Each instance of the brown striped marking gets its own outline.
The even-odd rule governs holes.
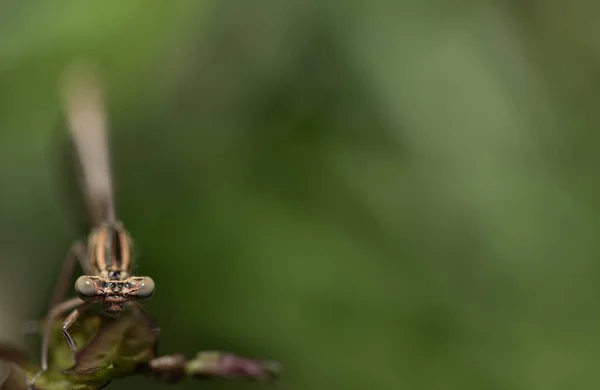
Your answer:
[[[89,244],[90,262],[95,273],[103,277],[114,280],[122,280],[128,277],[133,264],[131,252],[130,236],[120,223],[116,224],[104,224],[90,234]]]

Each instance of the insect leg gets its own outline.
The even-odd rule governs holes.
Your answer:
[[[49,342],[54,322],[61,314],[78,306],[83,304],[85,302],[79,298],[73,298],[60,304],[56,305],[51,309],[46,318],[43,333],[41,355],[41,366],[42,370],[35,375],[29,383],[27,387],[32,388],[35,382],[48,368],[48,352]]]
[[[71,336],[68,332],[69,327],[74,324],[77,319],[89,306],[91,302],[87,302],[81,306],[74,309],[65,320],[62,327],[62,332],[69,346],[70,351],[72,356],[73,362],[76,363],[76,344]]]
[[[91,271],[89,265],[86,261],[86,248],[84,243],[80,241],[76,241],[71,246],[63,265],[58,282],[53,292],[52,299],[52,307],[63,301],[66,295],[70,280],[77,261],[79,262],[84,272],[89,275]]]

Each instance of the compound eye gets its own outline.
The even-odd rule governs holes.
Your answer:
[[[94,298],[96,295],[96,287],[92,279],[87,276],[82,276],[77,279],[75,285],[75,289],[79,297],[84,300]]]
[[[146,299],[150,298],[153,294],[155,289],[155,285],[153,279],[149,277],[144,277],[136,294],[138,298],[142,299]]]

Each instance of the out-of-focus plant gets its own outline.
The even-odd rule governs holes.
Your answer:
[[[188,359],[182,354],[176,354],[157,356],[158,333],[139,313],[113,319],[92,315],[81,320],[77,328],[72,334],[79,347],[77,353],[76,364],[72,364],[71,356],[61,331],[62,318],[57,319],[50,343],[51,368],[35,381],[35,388],[41,390],[93,390],[103,388],[116,379],[136,375],[143,375],[150,379],[168,383],[175,383],[185,378],[206,379],[216,378],[267,381],[274,380],[279,370],[279,364],[273,361],[255,360],[241,357],[228,353],[212,351],[200,352],[192,359]],[[22,352],[8,345],[0,345],[0,390],[27,390],[27,383],[39,370],[39,365],[28,360]]]

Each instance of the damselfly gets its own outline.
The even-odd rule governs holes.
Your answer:
[[[54,321],[65,312],[72,310],[63,322],[62,331],[74,361],[76,357],[76,345],[69,332],[69,328],[90,305],[96,302],[103,303],[104,309],[108,314],[120,314],[128,304],[145,315],[152,322],[141,307],[137,300],[150,298],[154,292],[154,281],[149,277],[136,277],[131,275],[134,264],[132,239],[116,216],[107,135],[107,124],[100,84],[91,66],[80,62],[68,70],[62,82],[62,94],[67,123],[72,143],[76,150],[79,158],[81,183],[94,226],[89,236],[87,246],[81,242],[77,242],[72,245],[62,270],[59,282],[55,288],[52,307],[47,316],[43,332],[41,356],[41,371],[30,381],[30,387],[48,368],[48,347]],[[77,297],[64,301],[68,283],[78,260],[85,275],[79,277],[74,285]]]

